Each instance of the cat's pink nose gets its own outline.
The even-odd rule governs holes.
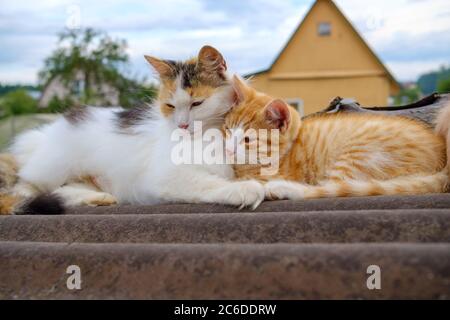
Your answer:
[[[182,123],[178,125],[179,128],[184,129],[188,129],[189,125],[190,124]]]

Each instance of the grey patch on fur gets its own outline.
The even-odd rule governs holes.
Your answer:
[[[117,124],[120,129],[126,129],[140,124],[146,120],[148,120],[152,118],[151,106],[147,105],[142,105],[133,108],[117,112],[116,113],[116,118]]]
[[[186,63],[170,60],[165,60],[165,64],[166,63],[172,67],[173,73],[172,78],[176,78],[181,75],[182,82],[181,84],[184,89],[193,87],[198,84],[208,85],[214,87],[219,87],[227,84],[227,79],[223,74],[219,73],[211,73],[204,71],[195,63]]]
[[[64,118],[70,123],[73,125],[76,125],[88,119],[89,117],[90,111],[88,107],[84,106],[76,106],[71,108],[63,114]]]
[[[182,83],[181,84],[183,88],[188,88],[192,87],[194,82],[198,81],[196,66],[196,64],[190,63],[186,63],[170,60],[165,60],[165,64],[166,62],[170,66],[173,71],[172,75],[172,79],[174,79],[181,75],[182,79]]]
[[[193,86],[193,82],[197,80],[196,70],[195,65],[191,64],[185,64],[182,73],[182,87],[185,88],[190,88]]]

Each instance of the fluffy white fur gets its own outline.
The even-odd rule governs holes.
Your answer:
[[[179,88],[171,103],[176,103],[177,108],[173,116],[166,118],[160,114],[158,105],[153,106],[153,117],[122,132],[118,127],[115,113],[122,109],[116,108],[101,108],[89,107],[88,118],[73,125],[63,117],[53,123],[19,136],[13,145],[11,151],[16,157],[20,166],[19,177],[22,182],[15,191],[29,195],[29,187],[24,187],[25,183],[30,184],[41,192],[53,192],[63,197],[68,205],[109,203],[153,204],[165,202],[214,203],[255,207],[264,199],[264,190],[261,184],[255,181],[233,181],[233,171],[230,165],[174,165],[170,159],[173,143],[170,138],[179,121],[203,121],[204,128],[221,128],[224,115],[231,105],[231,88],[224,87],[198,107],[186,114],[186,106],[190,106],[189,95]],[[73,182],[86,175],[94,176],[101,190],[88,185]]]

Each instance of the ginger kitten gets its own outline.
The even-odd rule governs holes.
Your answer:
[[[368,114],[326,114],[302,120],[296,110],[282,101],[256,91],[236,76],[233,80],[233,86],[236,93],[236,105],[227,116],[225,122],[227,141],[237,139],[247,156],[251,147],[264,146],[275,149],[276,157],[270,156],[277,161],[278,171],[272,175],[260,173],[264,166],[259,154],[257,164],[243,164],[234,166],[236,177],[240,179],[257,179],[265,183],[265,194],[267,199],[298,199],[332,197],[421,194],[444,192],[449,179],[446,169],[446,153],[445,140],[442,136],[447,134],[448,126],[441,125],[441,137],[423,124],[407,118]],[[253,129],[276,130],[280,137],[275,139],[269,134],[267,140],[250,138],[241,132],[236,134],[238,127],[244,130]],[[440,122],[450,121],[448,115],[443,111]],[[229,154],[237,150],[228,150]]]

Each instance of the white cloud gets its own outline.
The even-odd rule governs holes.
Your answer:
[[[366,1],[354,0],[337,0],[338,4],[352,20],[358,29],[371,46],[377,52],[399,80],[415,80],[421,74],[438,68],[441,64],[450,62],[450,4],[448,0],[380,0],[368,6]]]
[[[360,30],[372,45],[380,51],[387,49],[391,49],[392,42],[397,40],[400,34],[413,40],[416,37],[421,40],[431,33],[449,32],[450,28],[450,4],[448,0],[422,0],[424,1],[400,0],[395,1],[389,0],[380,0],[368,7],[366,2],[357,0],[338,0],[339,5],[344,8],[346,13],[350,16]],[[375,20],[379,22],[373,29],[369,23]],[[422,43],[417,43],[418,47]],[[397,49],[401,50],[401,46]]]
[[[0,65],[0,83],[10,83],[14,84],[19,83],[27,83],[25,84],[33,83],[37,83],[37,78],[36,67],[33,67],[14,64],[15,65]]]
[[[134,71],[141,75],[148,74],[149,69],[142,57],[146,53],[166,58],[181,59],[195,55],[200,47],[207,43],[218,47],[228,59],[231,69],[243,73],[254,71],[269,66],[314,0],[292,0],[288,1],[266,0],[234,0],[220,1],[198,0],[118,0],[102,1],[80,0],[45,0],[37,2],[26,0],[0,0],[0,81],[31,81],[42,64],[44,58],[54,49],[56,40],[55,34],[63,29],[70,15],[67,10],[71,4],[79,4],[82,25],[100,28],[115,36],[127,39]],[[448,0],[380,0],[369,5],[367,1],[355,0],[336,0],[338,5],[356,26],[363,36],[393,71],[400,80],[415,79],[421,72],[436,68],[443,62],[450,62],[450,4]],[[9,71],[13,64],[16,72]]]
[[[448,60],[442,60],[424,61],[418,60],[420,61],[414,61],[400,62],[402,61],[388,62],[386,63],[388,68],[397,76],[399,81],[405,81],[416,80],[418,75],[427,73],[431,71],[436,71],[437,67],[445,65],[446,66],[450,65]]]

